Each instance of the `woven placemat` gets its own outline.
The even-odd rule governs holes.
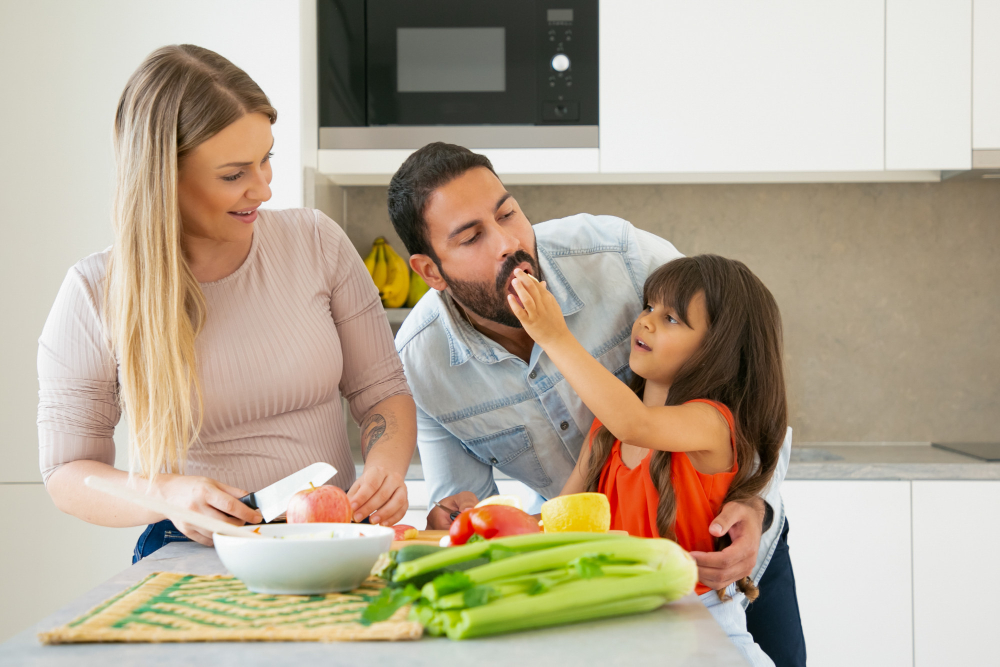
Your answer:
[[[422,624],[407,620],[408,606],[398,610],[389,620],[364,626],[359,622],[360,614],[384,586],[380,579],[370,578],[352,592],[310,596],[271,595],[252,593],[237,579],[231,576],[188,575],[175,573],[153,573],[136,585],[111,598],[68,624],[38,635],[43,644],[99,642],[296,641],[415,640],[422,635]]]

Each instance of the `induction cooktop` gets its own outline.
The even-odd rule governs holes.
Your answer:
[[[970,442],[940,443],[934,442],[932,446],[970,456],[982,460],[992,462],[1000,461],[1000,442]]]

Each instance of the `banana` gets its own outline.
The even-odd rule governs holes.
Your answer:
[[[388,266],[385,259],[384,246],[384,239],[379,238],[375,240],[374,249],[376,254],[372,276],[373,282],[378,289],[381,297],[387,278]]]
[[[378,242],[373,243],[371,251],[368,255],[364,260],[364,263],[370,275],[373,276],[374,274]]]
[[[382,290],[382,303],[387,308],[398,308],[404,305],[407,299],[410,284],[409,267],[406,261],[394,251],[390,245],[383,238],[382,248],[387,266],[387,278]]]
[[[430,288],[418,273],[412,272],[410,279],[410,285],[407,299],[405,306],[412,309],[420,299]]]

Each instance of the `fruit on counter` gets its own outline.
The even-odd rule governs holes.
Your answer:
[[[493,495],[479,502],[475,507],[481,507],[489,505],[504,505],[514,507],[523,511],[523,505],[520,497],[513,495]]]
[[[416,539],[418,535],[418,531],[415,527],[403,524],[397,524],[393,526],[395,533],[394,540],[399,541]]]
[[[580,493],[556,497],[543,503],[541,510],[541,516],[544,532],[548,533],[565,532],[607,532],[610,527],[610,505],[607,497],[600,493]]]
[[[461,639],[650,611],[693,591],[697,578],[697,567],[690,555],[674,542],[659,538],[647,539],[604,533],[538,533],[478,542],[434,551],[414,560],[398,563],[388,576],[390,583],[366,622],[387,618],[404,604],[411,604],[411,617],[420,621],[431,634]],[[477,563],[474,567],[462,568],[466,563]]]
[[[410,270],[406,261],[393,250],[384,237],[377,237],[373,243],[372,250],[364,261],[366,267],[375,285],[378,289],[384,308],[398,308],[404,305],[409,295],[410,287]]]
[[[410,284],[407,299],[405,303],[405,307],[410,308],[414,307],[420,299],[430,288],[420,275],[411,271],[410,278]]]
[[[539,532],[538,520],[518,508],[507,505],[489,505],[465,510],[454,521],[449,532],[452,545],[463,545],[474,535],[478,535],[487,540],[502,537]]]
[[[346,493],[338,487],[332,486],[324,486],[316,487],[310,484],[311,488],[298,492],[290,499],[286,513],[287,523],[350,523],[352,518],[351,504]]]

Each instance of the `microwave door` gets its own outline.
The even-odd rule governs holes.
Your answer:
[[[537,103],[535,1],[529,0],[368,0],[367,5],[367,117],[369,125],[416,125],[535,124]]]

